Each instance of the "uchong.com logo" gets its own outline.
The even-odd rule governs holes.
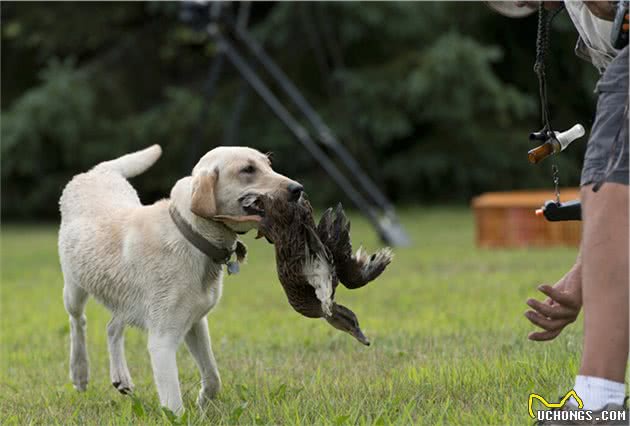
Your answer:
[[[583,406],[583,401],[572,388],[558,403],[552,403],[548,402],[545,398],[538,394],[533,393],[529,395],[528,404],[528,409],[530,417],[535,418],[538,417],[534,414],[533,405],[533,401],[536,399],[540,401],[542,405],[550,409],[557,408],[562,408],[572,396],[577,403],[577,407],[582,410]],[[542,411],[545,412],[550,410],[537,410],[538,412]]]
[[[530,417],[538,421],[567,422],[581,422],[602,421],[627,422],[629,413],[625,410],[604,410],[600,411],[584,410],[584,405],[582,400],[572,388],[559,402],[555,403],[548,402],[545,398],[538,394],[533,393],[529,395],[528,404],[528,410]],[[562,409],[568,402],[572,397],[578,405],[569,409]],[[533,405],[534,400],[538,400],[546,409],[534,410]]]

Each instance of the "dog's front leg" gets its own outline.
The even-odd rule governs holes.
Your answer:
[[[202,386],[198,398],[197,403],[200,408],[204,407],[208,399],[215,397],[219,391],[221,386],[221,380],[211,346],[206,317],[204,317],[193,325],[185,337],[185,342],[199,369],[200,373]]]
[[[181,395],[178,377],[178,372],[176,360],[176,351],[180,341],[171,334],[165,334],[152,331],[149,331],[148,346],[150,354],[153,371],[161,405],[169,409],[177,415],[183,414],[184,410]]]

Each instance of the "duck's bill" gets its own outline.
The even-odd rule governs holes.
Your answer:
[[[361,343],[367,346],[370,346],[370,342],[369,340],[363,333],[360,329],[355,329],[351,334]]]

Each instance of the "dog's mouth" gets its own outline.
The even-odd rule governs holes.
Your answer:
[[[242,232],[247,232],[243,230],[243,226],[253,227],[257,227],[260,223],[264,216],[264,210],[262,201],[259,194],[248,193],[238,199],[245,214],[243,215],[217,215],[212,218],[215,220],[221,222],[235,229],[234,227],[239,227]]]
[[[264,217],[265,215],[264,207],[262,201],[258,195],[253,195],[253,194],[245,197],[242,202],[242,207],[245,212],[249,215],[253,215],[257,216]]]

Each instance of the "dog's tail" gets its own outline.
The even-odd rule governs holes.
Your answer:
[[[94,167],[94,170],[102,170],[113,171],[119,173],[126,178],[130,178],[142,174],[154,164],[158,160],[162,153],[162,148],[156,144],[145,149],[124,155],[115,159],[103,162]]]

